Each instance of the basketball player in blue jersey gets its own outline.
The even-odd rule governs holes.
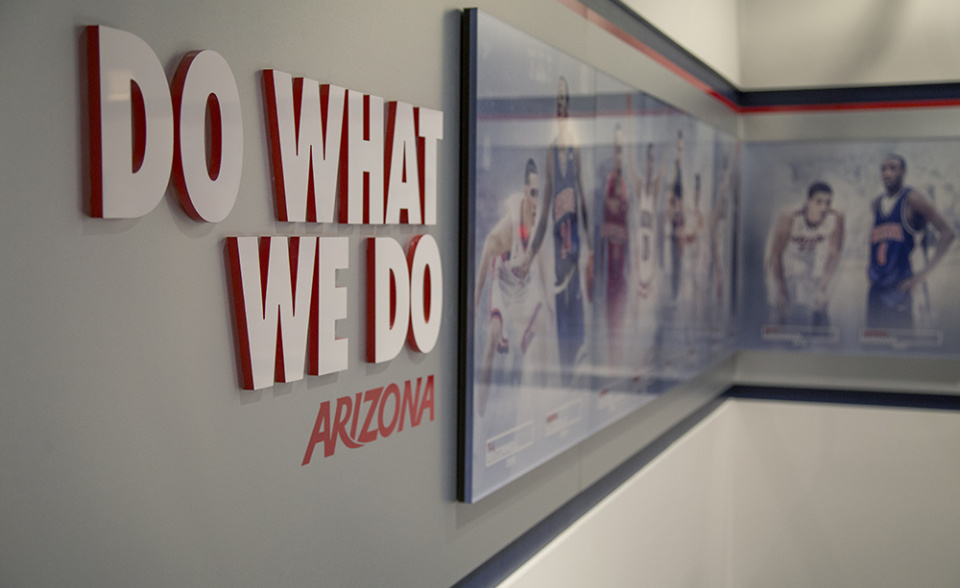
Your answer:
[[[581,246],[586,246],[586,268],[587,298],[591,295],[593,255],[581,173],[581,155],[569,121],[569,92],[566,79],[561,76],[558,81],[557,104],[558,135],[547,150],[543,196],[545,214],[540,215],[531,245],[527,252],[526,268],[539,250],[549,225],[552,230],[554,269],[556,280],[554,285],[557,334],[562,381],[566,385],[572,381],[576,366],[584,360],[586,355],[584,309],[585,298],[580,281]]]
[[[708,282],[712,282],[714,290],[715,302],[718,304],[722,302],[724,282],[723,268],[724,235],[720,224],[726,219],[728,194],[732,189],[732,176],[735,165],[731,165],[730,154],[722,154],[721,177],[717,192],[717,203],[709,224],[709,242],[711,246],[708,276]],[[734,149],[739,150],[739,145]]]
[[[673,180],[670,184],[671,190],[668,202],[667,212],[671,228],[670,248],[671,256],[671,300],[675,303],[679,295],[681,282],[684,243],[687,238],[685,230],[685,216],[683,198],[682,169],[683,143],[682,131],[678,131],[676,143],[676,157]]]
[[[923,282],[942,259],[955,238],[954,230],[929,199],[913,188],[904,185],[907,164],[901,155],[890,154],[881,163],[881,176],[885,190],[871,203],[874,221],[870,237],[870,260],[868,270],[870,285],[868,297],[867,328],[913,329],[912,291]],[[917,235],[926,228],[928,222],[940,233],[934,254],[921,271],[914,273],[910,258]]]
[[[829,285],[839,262],[844,236],[844,215],[832,208],[833,192],[829,184],[817,181],[808,187],[806,201],[801,208],[783,212],[773,230],[766,270],[772,282],[771,322],[777,324],[808,324],[814,326],[828,326],[827,306]]]
[[[657,288],[654,280],[657,272],[657,253],[662,247],[656,238],[657,234],[656,220],[657,216],[657,199],[660,193],[665,169],[667,165],[667,158],[663,158],[658,168],[655,164],[654,145],[649,143],[646,150],[646,175],[637,179],[638,192],[635,210],[639,213],[635,216],[634,229],[637,233],[632,241],[633,270],[636,274],[637,291],[643,299],[654,299]]]

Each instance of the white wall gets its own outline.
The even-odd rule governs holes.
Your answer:
[[[645,586],[670,587],[674,586],[727,587],[733,563],[729,557],[733,492],[731,485],[734,454],[730,449],[736,432],[731,428],[733,403],[727,402],[708,416],[572,525],[501,584],[499,588],[602,586],[606,588]]]
[[[952,587],[960,575],[956,547],[960,538],[960,465],[960,412],[768,401],[728,400],[501,584],[509,588],[549,586],[624,586],[757,588],[797,586]]]
[[[741,84],[743,72],[741,68],[738,0],[675,0],[668,2],[657,0],[625,0],[622,2],[677,43],[708,65],[737,87]]]
[[[740,0],[740,45],[742,89],[762,89],[924,83],[960,80],[960,41],[956,33],[960,20],[960,4],[938,0],[811,0],[804,2],[785,0]]]
[[[916,587],[953,587],[960,576],[960,560],[956,556],[960,535],[960,468],[960,412],[755,401],[737,401],[731,415],[734,491],[731,557],[734,566],[730,585],[742,588],[827,586]]]
[[[950,82],[960,79],[960,40],[955,34],[960,22],[960,4],[940,0],[811,0],[803,3],[786,0],[678,0],[671,2],[652,0],[624,0],[626,5],[738,87],[745,90]]]

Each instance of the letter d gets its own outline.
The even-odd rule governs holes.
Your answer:
[[[173,157],[173,115],[171,95],[164,71],[157,56],[143,40],[130,33],[102,26],[86,27],[90,129],[91,216],[102,218],[135,218],[147,214],[160,202],[168,186]]]
[[[367,362],[379,363],[391,360],[399,354],[407,335],[410,317],[410,288],[409,273],[404,252],[397,240],[387,237],[367,238]]]

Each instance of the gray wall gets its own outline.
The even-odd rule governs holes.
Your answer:
[[[474,506],[456,503],[457,303],[459,5],[441,0],[348,3],[244,0],[229,3],[11,0],[0,3],[0,272],[0,572],[0,586],[445,586],[455,582],[538,521],[726,386],[733,374],[732,361],[680,388]],[[430,228],[443,253],[445,317],[438,347],[426,356],[404,350],[393,362],[375,366],[363,362],[362,238],[388,234],[404,241],[421,230],[279,223],[273,208],[260,72],[272,68],[445,112],[445,123],[439,158],[439,224]],[[86,25],[105,25],[131,32],[148,42],[171,77],[184,53],[209,48],[222,54],[235,73],[243,109],[244,167],[237,204],[225,221],[209,226],[186,217],[171,189],[153,212],[137,220],[97,220],[84,214],[85,146],[83,139],[81,32]],[[353,295],[338,335],[350,338],[350,370],[249,393],[239,390],[224,245],[225,237],[250,235],[342,235],[351,238],[350,269],[340,281]],[[725,108],[556,1],[480,1],[481,9],[731,133],[738,122]],[[436,376],[436,419],[358,450],[339,449],[334,457],[300,465],[321,401],[428,374]]]
[[[960,470],[955,465],[960,446],[960,411],[730,399],[565,531],[504,582],[500,588],[675,586],[746,588],[830,586],[935,587],[955,586],[960,573],[960,563],[954,555],[960,535],[960,510],[957,505]]]

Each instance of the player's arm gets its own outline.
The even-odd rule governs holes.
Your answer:
[[[666,171],[668,164],[668,158],[662,157],[659,165],[652,181],[651,192],[653,196],[655,206],[661,190],[663,178],[665,177]]]
[[[783,254],[789,239],[789,234],[792,221],[791,214],[787,212],[782,214],[775,225],[768,263],[768,271],[774,282],[775,290],[775,299],[772,304],[776,310],[781,311],[785,309],[789,303],[783,267]]]
[[[612,171],[607,177],[604,183],[603,192],[603,198],[605,210],[605,215],[615,215],[619,212],[620,204],[620,200],[616,196],[614,175]]]
[[[679,153],[674,166],[673,176],[669,184],[668,189],[670,194],[668,202],[668,210],[671,220],[674,224],[674,229],[677,229],[682,224],[683,216],[683,191],[681,161]],[[679,242],[682,242],[684,237],[682,233],[675,235],[675,239]]]
[[[703,221],[702,214],[697,208],[696,213],[696,221],[693,225],[693,230],[684,233],[684,240],[687,244],[691,244],[697,241],[699,234],[703,228]]]
[[[552,294],[553,291],[547,277],[547,269],[545,260],[545,256],[541,255],[531,262],[537,264],[539,272],[537,272],[541,288],[542,297],[541,301],[548,312],[548,316],[553,317],[554,313],[555,298]]]
[[[925,280],[929,274],[943,258],[956,237],[954,229],[928,198],[915,190],[912,190],[907,196],[906,204],[911,212],[920,214],[925,220],[936,228],[939,234],[935,251],[932,257],[922,270],[910,278],[902,282],[898,287],[901,291],[908,291]]]
[[[593,243],[590,237],[591,229],[588,218],[585,196],[582,181],[582,174],[580,150],[577,146],[574,149],[574,162],[576,169],[575,176],[576,180],[574,187],[576,194],[576,201],[579,202],[581,218],[584,220],[582,224],[586,237],[586,242],[589,250],[592,254]]]
[[[479,307],[480,298],[485,284],[486,278],[493,260],[498,256],[510,250],[512,243],[512,233],[508,215],[504,215],[493,228],[484,241],[475,292],[475,309]]]
[[[582,173],[580,151],[578,147],[574,147],[574,162],[576,169],[574,188],[576,192],[576,200],[579,204],[582,221],[581,226],[583,227],[585,239],[581,239],[581,243],[585,242],[588,250],[586,273],[585,277],[587,281],[587,301],[592,303],[593,293],[593,267],[594,261],[593,242],[591,236],[591,228],[588,216],[582,181]]]
[[[618,215],[621,209],[625,204],[617,195],[617,183],[615,179],[615,175],[612,171],[605,180],[602,192],[602,198],[604,209],[601,221],[599,238],[602,240],[609,240],[613,242],[624,242],[627,238],[625,233],[620,225],[608,222],[606,218]]]
[[[644,187],[643,180],[636,162],[633,145],[626,141],[624,143],[624,167],[629,181],[635,192],[639,191]]]
[[[815,305],[818,310],[826,307],[827,297],[827,288],[834,275],[839,264],[840,255],[842,251],[844,236],[844,217],[842,213],[835,211],[836,219],[836,226],[828,245],[827,256],[825,260],[823,272],[818,284],[818,288],[815,297]]]
[[[548,148],[546,162],[544,171],[545,179],[540,200],[539,213],[537,216],[537,223],[527,256],[522,265],[524,270],[528,269],[532,259],[538,252],[545,236],[551,209],[554,192],[553,179],[554,175],[553,164],[556,145],[552,145]]]

